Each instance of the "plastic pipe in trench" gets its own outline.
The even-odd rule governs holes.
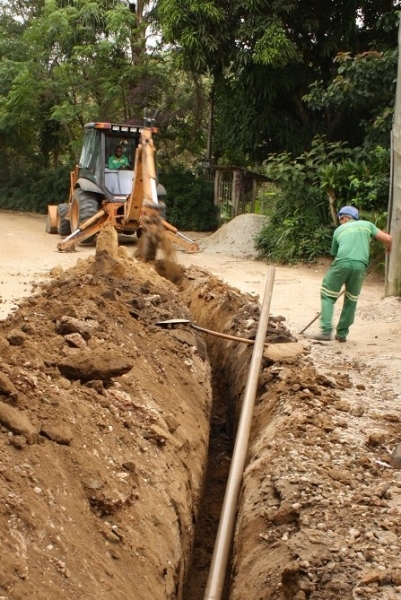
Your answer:
[[[231,465],[217,534],[207,583],[204,600],[220,600],[224,586],[228,559],[234,531],[237,506],[247,452],[259,375],[263,354],[275,273],[275,267],[270,267],[267,273],[260,317],[247,380]]]

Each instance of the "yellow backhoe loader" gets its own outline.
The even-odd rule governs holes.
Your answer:
[[[164,187],[158,184],[153,133],[158,130],[153,126],[153,120],[146,119],[143,126],[97,122],[85,124],[83,144],[79,163],[70,174],[70,192],[68,202],[57,205],[49,205],[46,228],[47,233],[57,233],[64,238],[57,246],[60,251],[73,251],[77,244],[90,240],[106,225],[110,224],[120,233],[128,235],[136,233],[138,238],[137,256],[146,262],[154,260],[161,240],[168,238],[172,242],[181,246],[188,252],[197,252],[199,249],[196,243],[181,233],[165,220]]]

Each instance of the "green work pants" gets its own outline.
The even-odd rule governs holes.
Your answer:
[[[345,285],[344,303],[336,329],[336,333],[338,337],[343,338],[347,337],[350,327],[353,323],[357,304],[365,276],[367,267],[363,262],[348,260],[332,264],[323,279],[321,289],[321,314],[320,321],[321,329],[324,334],[330,334],[332,330],[332,323],[334,307],[335,303],[339,297],[342,286]]]

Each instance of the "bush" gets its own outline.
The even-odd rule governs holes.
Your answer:
[[[272,155],[264,166],[265,174],[274,180],[278,188],[274,210],[270,212],[271,219],[268,226],[262,231],[258,239],[258,247],[262,255],[269,260],[280,262],[313,261],[320,256],[328,255],[331,245],[331,238],[333,231],[333,218],[340,207],[347,204],[356,206],[363,211],[374,211],[379,214],[385,210],[389,178],[389,154],[387,150],[377,146],[369,152],[360,148],[350,149],[342,143],[329,143],[321,138],[316,138],[310,150],[294,160],[290,154]],[[373,256],[376,251],[375,246],[371,249]]]
[[[217,229],[218,225],[218,209],[214,204],[213,187],[187,170],[176,168],[160,176],[161,183],[165,186],[167,194],[166,198],[167,214],[167,220],[181,231],[213,231]]]
[[[276,209],[269,222],[262,230],[256,241],[256,246],[262,256],[270,261],[282,263],[294,263],[299,261],[312,262],[320,256],[329,254],[331,245],[332,227],[322,224],[322,217],[313,205],[296,208],[285,202],[277,204]]]
[[[67,201],[69,192],[70,182],[70,169],[67,165],[51,169],[36,168],[32,165],[20,171],[16,169],[12,171],[0,190],[0,208],[3,209],[43,213],[47,213],[47,204],[57,204]]]

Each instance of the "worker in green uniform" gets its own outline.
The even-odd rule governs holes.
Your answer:
[[[130,167],[128,159],[123,153],[122,145],[117,145],[115,149],[114,155],[109,157],[107,164],[107,168],[117,170],[120,169],[129,169]]]
[[[337,214],[340,224],[334,232],[332,242],[331,255],[335,257],[333,263],[324,276],[321,287],[321,296],[320,333],[311,336],[312,339],[323,341],[330,341],[332,337],[332,323],[334,307],[343,285],[345,286],[344,303],[336,329],[335,339],[341,342],[345,342],[349,332],[349,328],[353,324],[358,300],[366,273],[369,261],[371,240],[375,238],[384,244],[388,253],[391,249],[392,239],[391,235],[379,229],[371,222],[359,219],[359,214],[357,208],[350,206],[344,206]]]

